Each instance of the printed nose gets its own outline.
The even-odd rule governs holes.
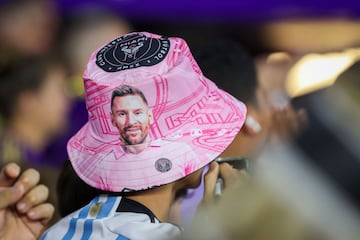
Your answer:
[[[136,118],[134,114],[133,113],[129,113],[128,115],[128,119],[126,120],[128,120],[128,124],[131,125],[135,123],[136,123]]]

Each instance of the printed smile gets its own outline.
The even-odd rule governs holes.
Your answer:
[[[140,131],[140,128],[130,128],[132,129],[127,129],[126,132],[131,134],[132,133],[136,133]]]

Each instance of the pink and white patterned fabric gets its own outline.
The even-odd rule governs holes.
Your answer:
[[[165,37],[145,32],[135,32],[120,37],[93,52],[83,75],[89,119],[82,129],[69,140],[67,148],[71,162],[76,172],[87,184],[98,189],[116,192],[148,189],[175,181],[190,174],[208,164],[227,148],[237,134],[244,122],[246,114],[246,108],[244,104],[219,88],[211,81],[204,76],[194,59],[184,39],[173,37]],[[123,85],[132,86],[142,91],[152,112],[153,122],[149,128],[149,137],[151,141],[145,149],[137,153],[130,153],[124,148],[117,128],[113,126],[111,116],[111,100],[114,89]]]

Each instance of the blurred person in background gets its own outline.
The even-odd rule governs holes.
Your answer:
[[[247,108],[247,115],[245,123],[240,132],[235,139],[233,144],[228,147],[220,156],[222,158],[231,157],[229,158],[244,157],[250,159],[250,166],[256,164],[256,160],[264,146],[272,135],[278,134],[278,126],[281,126],[282,134],[288,140],[295,136],[303,126],[303,118],[304,110],[295,110],[289,102],[284,108],[274,108],[269,104],[267,96],[268,92],[259,84],[257,76],[257,70],[253,58],[241,45],[241,44],[230,38],[216,38],[204,43],[192,45],[193,54],[204,74],[211,79],[222,89],[228,92],[246,104]],[[200,201],[201,197],[198,193],[202,191],[198,190],[190,190],[181,204],[181,211],[182,219],[177,219],[180,213],[174,213],[175,221],[186,223],[191,223],[191,219],[194,214],[197,205]]]
[[[357,239],[360,234],[358,228],[360,224],[359,205],[359,180],[358,173],[360,169],[359,158],[354,154],[356,147],[349,147],[357,141],[349,135],[354,136],[357,128],[349,123],[350,119],[355,120],[353,105],[348,102],[349,96],[339,88],[339,80],[331,87],[293,98],[286,93],[285,86],[289,71],[299,58],[285,53],[273,53],[256,59],[260,83],[269,93],[268,98],[269,102],[273,107],[282,109],[285,104],[291,102],[295,105],[301,105],[306,108],[306,126],[298,137],[290,141],[280,124],[277,128],[280,136],[288,141],[271,141],[264,149],[258,159],[258,166],[254,174],[259,181],[273,192],[277,194],[279,199],[285,199],[284,203],[305,220],[314,228],[321,229],[327,239]],[[345,84],[350,82],[346,72],[339,77]],[[347,131],[345,126],[351,126]],[[353,84],[351,89],[355,89]]]
[[[358,214],[354,213],[351,205],[334,189],[334,185],[325,178],[312,166],[308,166],[305,159],[291,146],[307,127],[306,114],[303,109],[295,110],[285,93],[283,85],[287,70],[279,65],[283,64],[290,65],[290,62],[266,62],[261,68],[257,67],[255,72],[255,62],[237,42],[227,39],[218,39],[211,43],[204,43],[199,46],[192,46],[194,56],[205,75],[213,80],[217,85],[246,103],[248,112],[244,126],[232,144],[220,157],[240,157],[244,156],[250,158],[250,178],[247,183],[243,183],[225,191],[218,204],[214,204],[211,211],[207,210],[196,215],[195,222],[190,221],[198,198],[198,189],[194,191],[188,191],[188,196],[182,202],[182,224],[191,231],[190,239],[335,239],[348,239],[355,240],[359,234],[357,227],[359,223]],[[180,212],[175,212],[175,220],[179,221],[176,217]],[[261,74],[261,81],[256,77]],[[209,231],[198,231],[205,228]]]
[[[8,70],[6,68],[14,62],[19,62],[25,57],[30,57],[45,56],[51,54],[57,48],[57,42],[58,32],[61,20],[56,8],[54,0],[5,0],[0,3],[0,65],[1,71],[3,73]],[[0,129],[4,123],[0,120]],[[5,81],[0,84],[5,84]],[[5,104],[3,101],[1,104]]]
[[[289,54],[285,52],[276,52],[261,55],[255,57],[254,62],[257,73],[257,80],[259,87],[263,93],[264,103],[271,112],[272,130],[271,138],[279,140],[295,140],[294,137],[297,137],[304,129],[307,124],[307,114],[304,108],[300,109],[296,111],[292,111],[293,105],[291,97],[288,94],[285,88],[287,75],[292,66],[296,63],[298,57],[293,57]]]
[[[85,8],[80,11],[75,11],[68,15],[63,19],[62,34],[58,51],[66,66],[69,76],[67,82],[69,86],[69,90],[71,103],[70,102],[69,124],[59,137],[53,140],[46,149],[46,153],[48,157],[55,160],[55,162],[61,163],[67,158],[66,145],[69,138],[73,135],[87,122],[88,116],[85,103],[82,77],[83,71],[90,56],[93,50],[119,36],[129,32],[132,28],[129,22],[106,9],[101,7],[93,8]],[[63,166],[59,165],[57,167],[61,168]]]
[[[24,57],[6,65],[1,66],[0,77],[0,114],[3,121],[3,127],[0,142],[0,150],[1,164],[12,162],[16,162],[21,166],[30,166],[36,168],[42,174],[42,181],[50,190],[50,199],[53,204],[56,201],[54,188],[56,183],[58,173],[57,166],[62,165],[63,159],[61,163],[46,156],[44,152],[49,142],[66,128],[69,103],[66,93],[66,73],[65,69],[61,63],[53,58],[43,57]]]
[[[297,136],[306,125],[306,114],[305,109],[295,109],[289,101],[284,100],[274,103],[270,101],[272,93],[276,90],[267,88],[259,76],[264,76],[262,69],[258,68],[254,59],[241,44],[230,38],[215,39],[192,47],[195,59],[199,61],[200,66],[203,71],[205,76],[211,77],[216,84],[221,88],[246,103],[248,111],[247,118],[243,130],[241,131],[243,136],[240,141],[241,148],[236,148],[233,153],[230,151],[226,157],[243,156],[252,159],[256,158],[257,153],[266,142],[269,136],[274,135],[278,135],[287,141],[290,141]],[[269,81],[279,82],[276,78],[284,77],[277,75],[268,75]],[[267,69],[275,66],[268,64]]]
[[[50,53],[55,47],[58,29],[60,20],[53,0],[4,0],[0,5],[0,41],[1,61],[13,58],[15,54],[26,55],[41,55]]]
[[[279,52],[259,57],[255,60],[260,73],[259,78],[260,84],[274,94],[269,96],[269,102],[276,106],[276,102],[280,103],[290,101],[297,105],[305,106],[307,110],[307,126],[302,133],[293,143],[299,152],[305,156],[304,161],[322,174],[331,182],[333,187],[356,208],[360,211],[360,180],[359,176],[360,166],[360,156],[357,145],[359,137],[359,130],[356,123],[359,118],[357,101],[358,97],[357,93],[359,84],[358,82],[360,71],[360,65],[358,61],[341,73],[338,77],[334,76],[334,84],[302,95],[291,98],[288,96],[284,86],[285,81],[290,81],[288,73],[302,56],[291,55],[283,52]],[[332,65],[322,69],[320,64],[318,72],[310,76],[315,76],[319,73],[326,73],[327,69],[333,69]],[[347,50],[357,56],[356,48]],[[313,83],[321,83],[320,79],[314,79]],[[347,51],[341,52],[333,52],[333,54],[344,53]],[[324,60],[327,54],[323,54]],[[306,74],[306,70],[304,69],[304,75]],[[316,71],[313,67],[312,71]]]

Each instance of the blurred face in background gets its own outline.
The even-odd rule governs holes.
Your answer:
[[[13,6],[10,10],[7,10],[1,18],[0,29],[0,36],[3,43],[7,46],[20,52],[21,53],[33,55],[39,55],[50,51],[53,46],[58,28],[58,16],[53,1],[43,0],[31,0],[27,1],[18,1],[20,2],[17,6]]]
[[[46,75],[43,84],[39,90],[35,92],[30,92],[25,95],[24,101],[28,101],[25,104],[26,109],[23,111],[30,111],[31,117],[36,124],[46,131],[49,136],[57,134],[62,132],[65,127],[67,123],[67,117],[69,110],[69,101],[68,97],[66,93],[66,75],[64,70],[60,67],[54,67],[50,68]]]
[[[95,49],[102,45],[107,43],[118,37],[130,32],[130,28],[125,21],[119,19],[113,18],[115,19],[109,18],[111,19],[101,19],[96,23],[95,23],[90,26],[86,25],[82,28],[78,27],[73,32],[69,34],[68,39],[66,43],[67,45],[65,49],[68,61],[71,63],[72,72],[75,74],[81,74],[86,66],[89,57],[93,51]],[[93,21],[96,21],[95,15]]]

